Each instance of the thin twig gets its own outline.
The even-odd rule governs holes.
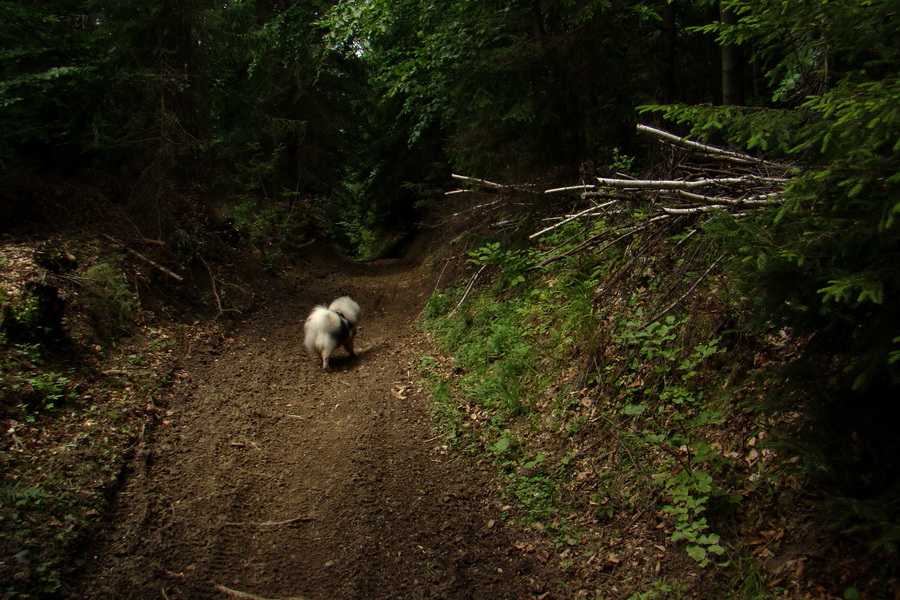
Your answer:
[[[302,522],[309,522],[315,520],[315,517],[307,515],[302,515],[294,518],[276,522],[265,522],[257,523],[258,526],[270,526],[274,527],[292,524]]]
[[[672,215],[684,215],[701,213],[706,212],[710,212],[716,209],[724,209],[726,206],[718,205],[706,205],[708,206],[681,208],[676,208],[664,207],[660,209],[665,213]]]
[[[549,189],[544,191],[545,194],[548,194],[569,191],[580,191],[593,190],[597,188],[597,185],[586,184],[584,185],[580,185]]]
[[[449,318],[456,312],[467,298],[471,292],[477,279],[485,269],[488,266],[485,264],[477,271],[470,281],[462,297],[455,307],[448,315]]]
[[[594,246],[601,242],[606,235],[603,234],[592,237],[580,245],[561,254],[547,258],[538,263],[537,267],[540,268]],[[625,232],[616,238],[604,245],[596,254],[601,253],[616,243],[634,234],[647,228],[654,222],[668,217],[668,215],[660,215],[652,219],[645,225],[635,227]]]
[[[459,180],[469,183],[473,183],[481,185],[492,188],[501,189],[511,187],[506,185],[493,182],[483,179],[472,177],[456,174],[451,174],[451,178]]]
[[[225,309],[223,308],[220,296],[217,290],[216,279],[211,268],[202,256],[198,256],[199,259],[208,270],[211,280],[212,289],[219,312],[217,316],[220,316],[226,312],[235,312],[239,314],[243,314],[238,309]]]
[[[595,293],[593,301],[597,303],[606,293],[610,289],[627,274],[631,272],[631,267],[639,258],[641,254],[635,254],[622,268]]]
[[[454,179],[482,186],[488,188],[502,190],[514,190],[524,192],[539,193],[534,187],[533,185],[507,185],[494,182],[479,178],[456,174],[450,175]]]
[[[127,253],[159,270],[163,273],[179,282],[183,282],[183,277],[177,274],[165,267],[148,258],[119,241],[104,233],[99,234],[113,243],[123,248]]]
[[[484,208],[488,208],[499,203],[499,200],[494,200],[489,202],[476,205],[465,209],[455,213],[450,217],[456,217],[462,214]]]
[[[532,184],[518,184],[512,185],[502,184],[479,178],[456,174],[450,175],[454,179],[485,188],[480,191],[503,190],[511,190],[519,192],[532,193],[542,193]]]
[[[300,516],[282,521],[272,522],[250,522],[246,523],[234,522],[226,522],[223,524],[227,526],[238,527],[250,526],[261,527],[277,527],[297,523],[315,521],[315,517],[307,515],[302,515]]]

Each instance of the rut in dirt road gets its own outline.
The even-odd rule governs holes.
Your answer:
[[[184,363],[184,375],[168,404],[167,416],[136,458],[113,508],[106,530],[89,549],[82,575],[70,586],[72,598],[134,599],[261,598],[305,598],[311,600],[402,598],[440,599],[552,597],[545,565],[516,549],[516,534],[504,525],[487,474],[472,468],[463,458],[443,454],[410,371],[417,360],[416,335],[411,326],[427,293],[418,268],[398,260],[361,265],[333,259],[328,265],[315,260],[292,276],[292,282],[218,344],[194,350]],[[303,321],[314,303],[324,303],[349,292],[363,307],[356,359],[338,349],[328,373],[303,348]]]

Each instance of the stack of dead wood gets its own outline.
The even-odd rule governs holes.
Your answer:
[[[718,209],[731,211],[748,209],[778,203],[780,191],[788,181],[786,166],[721,148],[678,137],[667,132],[644,125],[638,125],[638,131],[658,136],[666,143],[689,151],[688,159],[677,166],[685,176],[676,179],[656,180],[639,180],[631,178],[598,178],[596,184],[574,186],[550,189],[543,193],[555,193],[580,190],[583,198],[603,198],[615,201],[639,193],[656,192],[657,198],[670,204],[659,208],[665,214],[690,214]]]
[[[514,191],[549,194],[578,192],[583,199],[608,200],[568,217],[572,220],[607,209],[619,201],[647,197],[651,192],[660,214],[680,215],[722,210],[738,212],[780,203],[780,193],[789,180],[789,166],[680,137],[659,129],[639,124],[637,128],[639,132],[659,137],[663,143],[683,151],[686,155],[674,167],[677,177],[669,179],[637,179],[625,176],[617,178],[597,178],[597,183],[584,184],[541,190],[532,185],[515,185],[501,184],[484,179],[454,174],[453,178],[465,183],[470,187],[447,192],[448,195],[470,192],[473,188],[483,191]],[[569,221],[564,222],[530,236],[535,238]]]
[[[613,244],[659,223],[667,222],[673,218],[722,211],[740,215],[752,210],[782,203],[781,195],[790,178],[790,166],[688,139],[645,125],[637,125],[639,132],[657,137],[664,145],[669,146],[678,157],[672,164],[672,176],[665,179],[637,179],[623,175],[613,178],[597,178],[596,182],[541,190],[534,186],[502,184],[482,179],[458,175],[452,177],[467,184],[468,188],[452,191],[447,194],[458,194],[474,190],[520,192],[535,194],[578,193],[582,199],[590,202],[590,206],[572,214],[553,218],[554,223],[531,234],[530,239],[535,240],[575,220],[614,215],[642,213],[641,219],[625,219],[629,224],[614,239],[608,239],[608,232],[562,254],[547,257],[538,266],[545,265],[603,242]]]
[[[642,271],[635,267],[648,258],[657,245],[680,230],[687,238],[718,211],[726,211],[738,218],[755,210],[783,203],[784,190],[790,181],[791,167],[742,153],[694,141],[645,125],[638,125],[638,132],[656,137],[667,150],[668,162],[662,169],[667,175],[659,179],[638,179],[622,174],[612,177],[597,178],[596,182],[548,189],[526,185],[510,185],[454,174],[454,179],[465,183],[465,187],[448,193],[490,192],[499,196],[464,210],[486,214],[495,213],[503,207],[505,198],[526,195],[573,194],[581,197],[569,214],[545,217],[544,222],[550,224],[527,236],[533,243],[543,247],[543,255],[533,266],[537,269],[589,250],[594,254],[603,253],[606,249],[625,244],[627,257],[623,265],[605,281],[596,294],[598,299],[604,298],[610,290],[619,287],[627,288],[623,281]],[[693,252],[691,260],[685,261],[671,277],[675,282],[668,297],[678,297],[674,302],[648,311],[654,321],[664,316],[684,301],[728,258],[724,255],[699,257]],[[582,224],[579,232],[562,243],[542,244],[552,238],[548,234],[574,222]],[[464,303],[485,265],[472,278],[459,304]],[[514,218],[493,224],[500,228],[522,226]],[[601,219],[607,225],[596,229],[591,225]],[[582,241],[573,247],[570,242],[580,236]]]

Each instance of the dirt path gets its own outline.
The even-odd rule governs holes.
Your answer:
[[[334,258],[299,267],[290,285],[238,326],[230,337],[218,344],[192,350],[163,420],[144,444],[115,503],[108,527],[91,546],[70,597],[114,599],[189,599],[238,597],[328,599],[428,598],[433,599],[554,597],[542,563],[515,549],[516,534],[506,526],[486,474],[472,468],[463,458],[441,454],[422,396],[411,382],[410,370],[418,358],[411,325],[429,291],[415,266],[399,260],[359,265]],[[302,349],[302,322],[311,307],[349,291],[365,311],[355,360],[338,350],[331,373],[324,373]]]

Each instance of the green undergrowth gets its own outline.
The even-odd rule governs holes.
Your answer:
[[[116,485],[125,449],[131,446],[146,418],[145,382],[116,375],[91,377],[87,372],[99,358],[100,346],[78,347],[72,342],[66,351],[81,354],[81,359],[63,358],[49,343],[13,343],[0,338],[0,405],[4,426],[4,442],[0,449],[0,462],[3,466],[0,482],[0,552],[4,582],[1,593],[4,597],[27,598],[49,597],[59,591],[67,562],[96,524],[108,501],[108,494]]]
[[[435,291],[420,323],[436,344],[434,355],[422,358],[420,369],[431,386],[434,412],[450,444],[494,465],[510,505],[528,527],[546,534],[563,566],[578,572],[586,585],[612,568],[631,578],[618,556],[636,552],[657,553],[660,563],[686,561],[695,574],[711,569],[726,586],[743,585],[742,571],[753,572],[754,561],[741,558],[741,544],[735,535],[749,495],[765,494],[774,485],[771,464],[750,447],[767,437],[759,430],[751,404],[735,397],[745,395],[751,377],[739,373],[738,353],[731,350],[742,338],[730,328],[728,289],[718,278],[704,277],[715,258],[701,235],[686,243],[683,231],[672,230],[539,266],[549,254],[561,253],[607,231],[612,239],[617,231],[601,220],[589,226],[562,227],[530,249],[514,249],[492,240],[469,251],[469,260],[481,274],[468,284]],[[685,587],[687,580],[661,580],[634,593]],[[688,297],[683,291],[698,282]]]
[[[93,245],[69,242],[80,266],[60,273],[44,272],[30,258],[36,254],[29,245],[0,245],[0,255],[6,262],[0,292],[5,300],[0,326],[0,423],[0,598],[60,598],[71,564],[97,526],[119,484],[123,465],[157,415],[157,400],[172,380],[175,342],[171,331],[151,323],[151,315],[141,307],[132,272],[126,271],[121,255],[99,253]],[[42,273],[45,287],[35,287],[29,279],[35,271]]]

